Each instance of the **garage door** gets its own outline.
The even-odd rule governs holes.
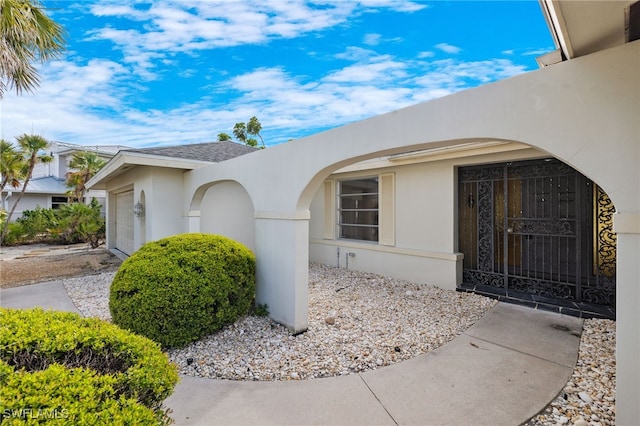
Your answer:
[[[134,234],[133,191],[116,194],[116,222],[115,226],[116,232],[116,248],[126,254],[131,255],[134,250]]]

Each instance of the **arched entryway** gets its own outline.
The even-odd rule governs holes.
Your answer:
[[[458,169],[458,221],[459,251],[464,254],[463,281],[459,289],[485,294],[503,300],[577,316],[615,318],[615,304],[616,238],[613,232],[613,215],[615,208],[606,193],[596,184],[569,166],[556,159],[545,159],[465,167]]]
[[[242,185],[234,181],[222,181],[208,187],[202,198],[200,205],[200,231],[206,233],[219,234],[235,240],[245,245],[255,252],[254,208],[250,197]]]

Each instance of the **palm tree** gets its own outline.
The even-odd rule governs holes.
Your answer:
[[[64,31],[63,27],[47,17],[44,13],[39,0],[0,0],[0,100],[6,90],[14,88],[18,94],[24,91],[32,91],[39,83],[38,73],[32,62],[44,63],[49,60],[57,58],[65,50]]]
[[[259,144],[255,138],[250,138],[249,135],[257,135],[260,139],[262,143],[262,149],[265,149],[265,144],[260,132],[262,130],[262,126],[257,117],[253,116],[246,125],[244,122],[239,122],[235,124],[233,131],[234,136],[240,141],[249,146],[255,147]]]
[[[3,225],[2,231],[0,234],[0,242],[4,241],[5,236],[8,231],[8,224],[17,206],[23,197],[31,177],[36,164],[40,162],[46,163],[51,161],[52,157],[40,153],[49,146],[49,142],[44,137],[37,135],[30,135],[24,134],[17,138],[18,144],[23,155],[21,171],[24,177],[23,186],[7,217]]]
[[[97,153],[89,151],[83,151],[74,153],[68,167],[76,171],[66,173],[66,183],[68,187],[72,188],[72,197],[77,201],[81,201],[83,198],[86,191],[86,184],[106,163],[106,161],[97,155]]]
[[[11,186],[13,188],[18,188],[20,185],[20,180],[24,178],[23,174],[24,170],[24,159],[20,152],[15,148],[13,144],[4,139],[0,139],[0,174],[1,178],[0,183],[0,193],[2,193],[7,185]]]
[[[254,117],[251,117],[247,125],[247,133],[252,135],[256,135],[260,138],[262,145],[261,149],[265,149],[265,144],[260,132],[262,130],[262,126],[257,117],[253,116]]]

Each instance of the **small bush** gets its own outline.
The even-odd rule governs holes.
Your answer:
[[[252,315],[260,317],[266,317],[269,315],[269,311],[268,304],[256,304],[253,309],[252,311]]]
[[[162,402],[171,394],[178,379],[177,369],[154,342],[120,329],[114,325],[92,318],[84,318],[72,313],[45,311],[41,309],[17,310],[0,308],[0,415],[12,424],[26,424],[30,422],[51,420],[53,415],[63,424],[164,424],[169,420],[162,409]]]
[[[115,378],[109,375],[100,375],[90,370],[79,368],[69,369],[54,363],[43,371],[28,372],[21,370],[15,371],[5,363],[0,362],[0,370],[2,368],[0,412],[3,421],[11,425],[45,423],[72,425],[106,425],[110,424],[133,425],[148,425],[169,424],[166,420],[159,418],[157,413],[135,400],[118,393]]]
[[[167,348],[180,347],[218,330],[225,325],[232,323],[240,316],[246,314],[252,305],[255,295],[255,255],[243,245],[220,235],[194,234],[183,234],[148,243],[123,262],[112,283],[110,297],[110,309],[114,323],[122,327],[150,338]]]
[[[88,242],[92,248],[97,248],[105,237],[105,220],[101,216],[99,203],[94,197],[89,205],[79,203],[67,204],[60,207],[56,212],[57,221],[55,226],[50,229],[52,236],[67,244],[82,242]]]
[[[33,210],[27,210],[23,211],[22,216],[16,220],[16,223],[21,225],[22,233],[21,238],[40,242],[46,240],[48,237],[49,231],[53,224],[57,222],[55,215],[55,211],[51,209],[44,209],[38,206]]]
[[[20,218],[9,224],[9,231],[2,243],[6,245],[39,242],[48,243],[71,244],[86,242],[90,244],[92,248],[96,248],[105,240],[105,220],[101,215],[101,204],[93,197],[90,204],[76,203],[63,205],[58,209],[44,209],[38,206],[33,210],[25,210]]]

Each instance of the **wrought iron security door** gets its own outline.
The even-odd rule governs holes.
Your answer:
[[[472,289],[510,299],[517,299],[581,310],[587,305],[599,305],[606,309],[594,309],[603,316],[615,311],[615,236],[612,231],[613,205],[604,192],[591,181],[564,163],[552,159],[463,168],[459,169],[459,250],[464,253],[463,288]]]

